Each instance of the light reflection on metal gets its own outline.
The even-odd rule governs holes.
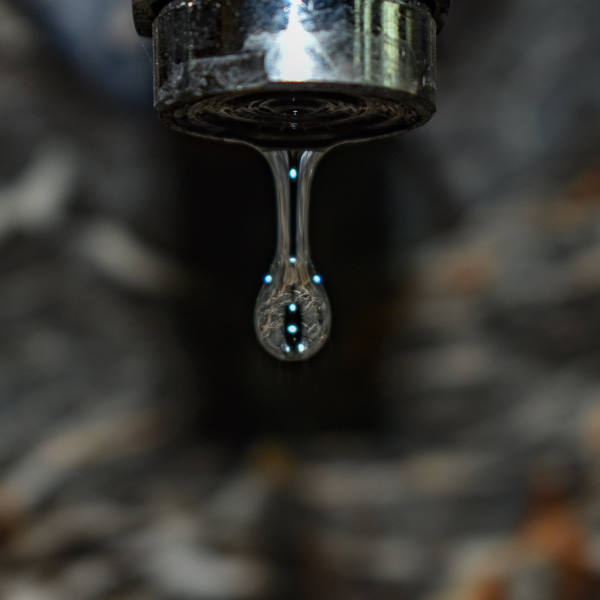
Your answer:
[[[266,56],[265,63],[272,76],[283,81],[298,81],[309,80],[314,77],[314,63],[310,56],[319,53],[318,43],[313,35],[307,32],[301,23],[300,10],[303,0],[291,0],[290,6],[286,9],[289,13],[287,28],[276,35],[276,39],[271,49]]]
[[[160,1],[162,8],[153,21],[155,57],[155,105],[162,119],[170,126],[192,134],[245,141],[259,147],[322,147],[348,140],[369,138],[414,128],[426,122],[435,111],[436,23],[432,14],[443,15],[449,0],[276,0],[187,0]],[[147,16],[137,18],[139,30],[147,31]],[[134,0],[134,6],[146,6],[150,0]],[[140,10],[138,14],[151,16],[153,10]]]

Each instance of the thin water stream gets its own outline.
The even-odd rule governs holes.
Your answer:
[[[331,326],[331,309],[321,276],[314,267],[310,254],[309,218],[310,196],[314,174],[324,151],[307,150],[303,151],[270,150],[263,153],[272,170],[275,183],[277,206],[277,244],[275,256],[258,295],[255,311],[255,329],[259,341],[266,351],[280,360],[289,361],[305,360],[315,355],[327,341]]]

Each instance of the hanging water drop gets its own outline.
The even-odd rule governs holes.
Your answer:
[[[321,349],[328,339],[331,326],[331,311],[329,301],[322,283],[322,277],[315,269],[311,261],[309,245],[309,209],[311,185],[316,167],[323,153],[318,151],[277,151],[263,152],[273,171],[277,198],[277,218],[278,236],[275,256],[258,296],[255,311],[255,329],[259,341],[266,351],[280,360],[296,361],[309,359]]]

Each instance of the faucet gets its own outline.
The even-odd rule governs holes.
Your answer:
[[[427,122],[436,110],[436,38],[448,12],[450,0],[133,0],[134,21],[139,34],[154,38],[154,103],[161,120],[171,128],[192,135],[243,142],[262,148],[323,148],[347,141],[367,139],[413,129]]]
[[[262,152],[272,169],[277,194],[277,248],[255,304],[254,325],[258,341],[269,354],[282,361],[304,361],[317,354],[330,337],[331,309],[321,276],[311,260],[309,238],[309,206],[311,183],[318,162],[327,149],[344,142],[367,139],[413,129],[426,123],[436,110],[437,33],[447,13],[450,0],[132,0],[138,33],[154,38],[154,102],[161,120],[173,129],[193,135],[247,143]]]

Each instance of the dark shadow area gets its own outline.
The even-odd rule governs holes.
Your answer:
[[[323,351],[307,364],[283,364],[268,356],[255,341],[252,319],[255,299],[275,247],[274,186],[266,162],[250,147],[192,139],[165,130],[150,109],[151,58],[134,33],[127,0],[29,0],[23,4],[0,0],[0,533],[0,599],[5,600],[290,600],[591,600],[599,598],[600,490],[599,266],[600,260],[600,80],[597,76],[599,4],[593,2],[456,0],[440,42],[439,112],[426,127],[400,137],[338,147],[325,156],[315,178],[312,206],[312,254],[333,305],[333,335]]]

